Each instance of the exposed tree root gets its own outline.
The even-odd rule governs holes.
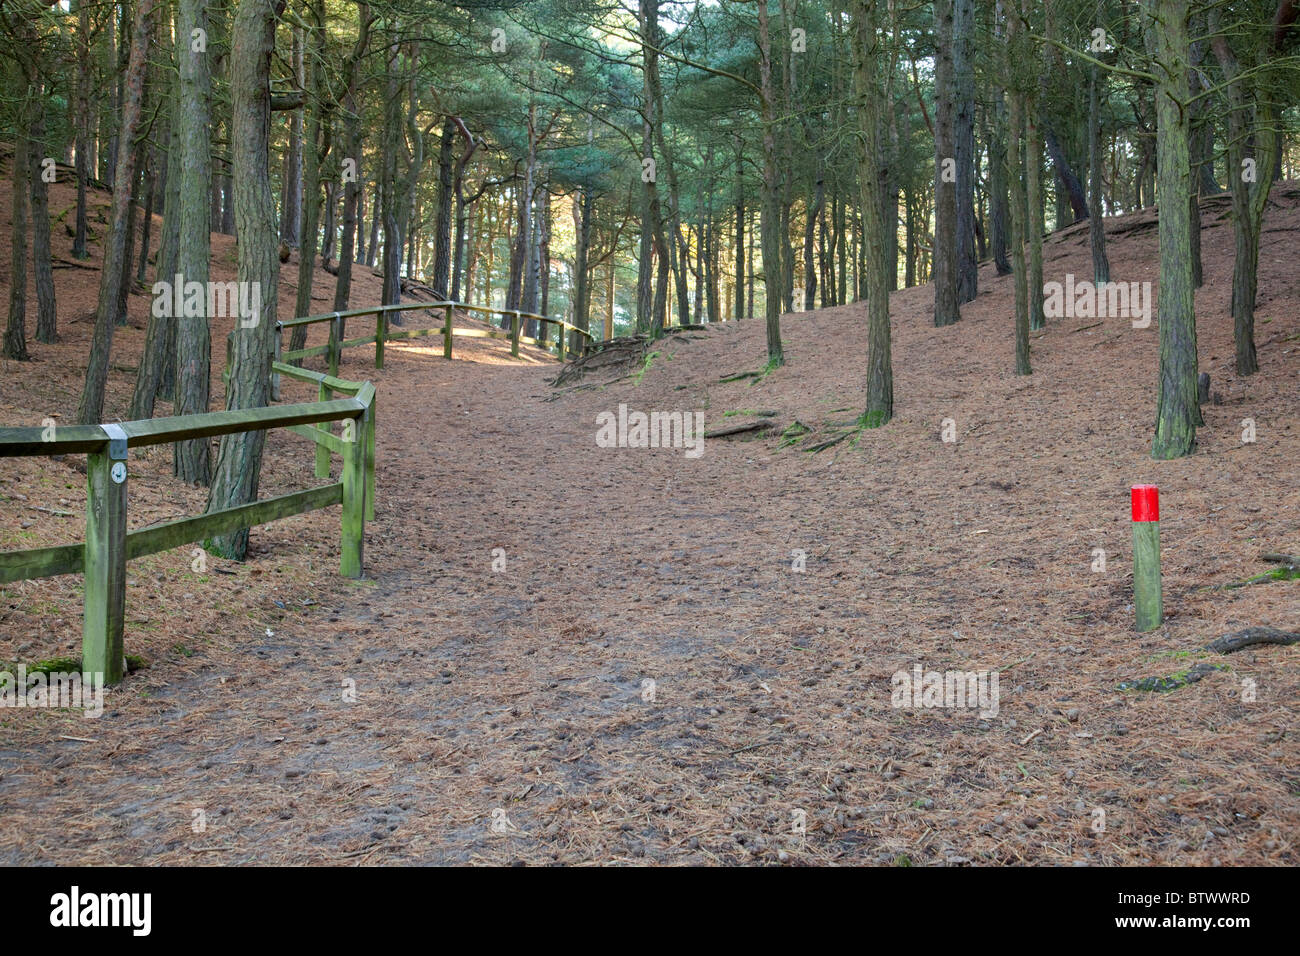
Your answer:
[[[1208,644],[1206,649],[1222,654],[1228,654],[1249,646],[1263,644],[1286,645],[1300,643],[1300,633],[1286,632],[1274,627],[1255,626],[1225,635]]]
[[[706,439],[728,437],[752,432],[765,431],[772,427],[772,421],[765,419],[760,419],[755,421],[726,426],[717,429],[706,431],[704,436]]]
[[[1121,691],[1128,690],[1151,692],[1168,692],[1198,681],[1209,674],[1225,669],[1227,665],[1218,665],[1207,662],[1199,662],[1188,670],[1165,677],[1151,677],[1121,682],[1116,689]]]

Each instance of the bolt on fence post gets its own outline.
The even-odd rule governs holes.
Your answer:
[[[342,476],[343,490],[342,505],[340,574],[345,577],[358,578],[362,577],[366,479],[364,473],[367,441],[364,432],[367,423],[359,416],[355,419],[351,419],[350,440],[344,442]]]
[[[105,426],[105,432],[115,428],[121,438],[111,437],[100,450],[87,455],[87,491],[86,536],[84,547],[84,611],[82,673],[103,673],[104,684],[115,684],[122,679],[124,670],[123,634],[125,597],[126,483],[126,440],[120,426]]]
[[[1131,489],[1133,532],[1133,575],[1137,630],[1142,633],[1159,627],[1163,621],[1163,611],[1161,583],[1158,486],[1152,485],[1134,485]]]
[[[511,351],[512,357],[518,357],[519,353],[520,319],[520,314],[518,310],[514,310],[512,318],[511,335]]]
[[[453,335],[452,326],[453,308],[450,302],[446,307],[445,323],[443,332],[444,340],[443,347],[445,359],[450,360],[452,357],[452,341]]]

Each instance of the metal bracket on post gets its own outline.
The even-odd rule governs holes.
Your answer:
[[[100,424],[101,428],[109,438],[108,453],[110,460],[119,461],[125,461],[128,457],[128,436],[121,426],[116,424]]]
[[[108,437],[107,457],[112,463],[110,477],[114,483],[120,485],[124,483],[127,477],[126,462],[128,454],[127,434],[118,424],[101,424],[101,428]]]

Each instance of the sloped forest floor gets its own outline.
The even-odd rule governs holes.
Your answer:
[[[1033,338],[1033,376],[1014,376],[1011,280],[981,269],[980,294],[953,328],[933,329],[930,287],[893,295],[896,420],[879,431],[851,432],[864,400],[867,313],[860,304],[785,317],[786,367],[722,383],[765,362],[761,319],[665,337],[635,365],[551,387],[559,365],[535,350],[514,361],[500,342],[458,342],[449,364],[438,337],[390,346],[382,373],[365,348],[347,351],[341,375],[378,383],[378,517],[366,530],[366,579],[339,579],[337,507],[254,529],[251,560],[194,571],[189,547],[130,564],[126,648],[146,664],[113,690],[100,720],[53,710],[0,710],[0,862],[29,864],[452,863],[1296,864],[1300,859],[1299,646],[1259,646],[1222,657],[1203,650],[1213,638],[1253,625],[1300,626],[1300,581],[1211,589],[1264,572],[1261,551],[1300,552],[1300,289],[1291,255],[1300,225],[1300,192],[1292,182],[1277,188],[1261,251],[1258,375],[1235,377],[1230,315],[1232,229],[1221,201],[1203,207],[1206,286],[1197,294],[1201,367],[1214,378],[1196,455],[1169,463],[1150,460],[1159,333],[1120,319],[1056,319]],[[94,300],[94,271],[58,272],[65,343],[33,347],[33,364],[8,363],[0,380],[0,421],[23,425],[76,410]],[[2,548],[75,542],[83,534],[84,462],[12,460],[0,488]],[[33,662],[79,651],[80,577],[11,584],[0,593],[0,660]],[[1167,624],[1143,636],[1133,632],[1128,486],[1142,481],[1160,485]],[[637,411],[703,411],[708,429],[761,420],[770,428],[705,440],[704,451],[596,447],[597,415],[623,404]],[[892,707],[891,674],[924,670],[999,671],[1000,713]],[[201,511],[205,494],[174,482],[165,446],[131,459],[130,527]],[[1116,282],[1158,278],[1151,211],[1108,221]],[[269,439],[262,495],[315,485],[310,445],[281,431]],[[115,343],[108,416],[124,415],[149,299],[139,294]],[[1086,225],[1050,237],[1045,279],[1091,276]],[[1166,693],[1118,690],[1121,683],[1197,671],[1205,676]],[[378,301],[378,281],[365,270],[353,302]],[[282,271],[281,315],[291,310],[293,269]],[[285,401],[313,399],[307,387],[287,383]],[[234,262],[229,239],[217,237],[216,261]]]

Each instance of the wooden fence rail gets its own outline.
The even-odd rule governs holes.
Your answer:
[[[331,376],[337,376],[342,348],[371,344],[375,344],[375,368],[383,369],[385,342],[437,335],[443,335],[444,358],[451,359],[454,337],[483,337],[507,339],[511,342],[511,354],[517,357],[520,342],[546,348],[547,342],[520,334],[523,319],[558,326],[561,330],[556,347],[556,355],[562,362],[570,351],[586,351],[592,341],[591,333],[559,319],[515,310],[489,308],[448,301],[437,301],[368,307],[291,319],[276,323],[275,358],[280,361],[326,355]],[[329,342],[325,345],[287,351],[282,348],[282,333],[286,328],[330,322]],[[389,313],[427,310],[442,309],[445,314],[443,325],[433,328],[390,331],[387,318]],[[455,309],[511,318],[511,331],[456,328],[452,325]],[[375,316],[375,334],[346,340],[342,338],[344,319]],[[566,337],[576,340],[566,347]]]
[[[278,373],[318,383],[320,402],[142,420],[116,424],[43,428],[0,428],[0,457],[27,457],[87,453],[87,507],[85,543],[0,553],[0,584],[70,573],[81,573],[85,577],[82,672],[103,674],[106,683],[117,683],[124,673],[123,638],[127,560],[313,510],[342,503],[340,572],[347,577],[362,575],[364,523],[374,517],[374,386],[278,365]],[[331,450],[343,458],[341,481],[200,515],[127,532],[127,461],[129,448],[281,427],[313,440],[317,446],[316,476],[328,479]],[[331,422],[343,421],[342,437],[333,435]],[[336,391],[349,397],[331,398]]]

